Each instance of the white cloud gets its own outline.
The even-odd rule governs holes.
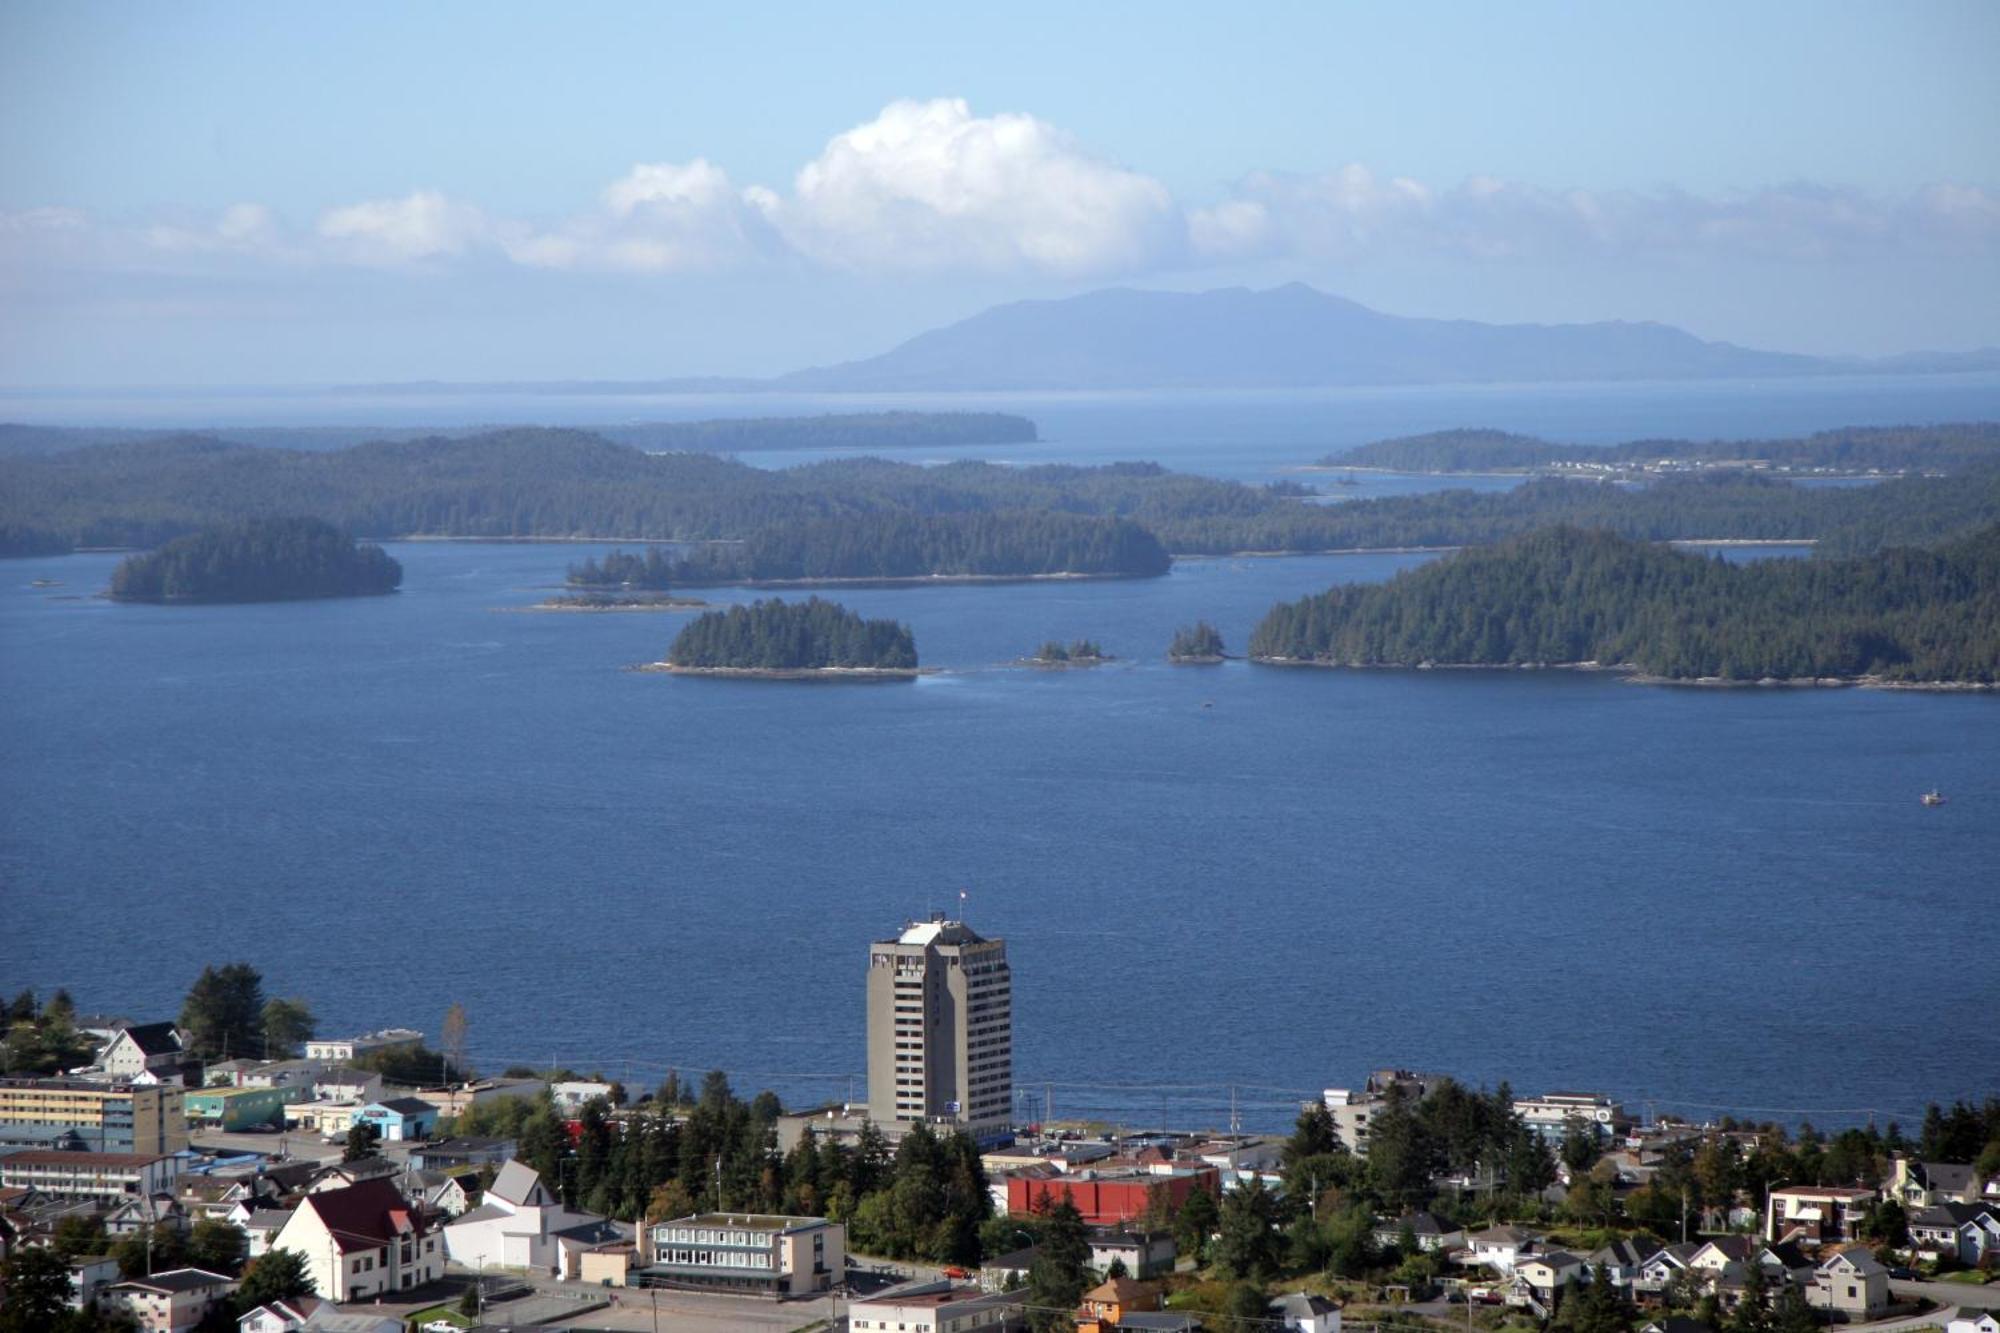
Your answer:
[[[435,190],[419,190],[400,198],[367,201],[329,210],[318,221],[315,234],[338,247],[336,253],[361,264],[398,263],[463,255],[487,237],[487,221],[477,208],[451,200]]]
[[[976,117],[962,99],[894,102],[875,119],[833,138],[818,157],[797,172],[791,198],[768,200],[772,221],[794,249],[823,263],[856,269],[1027,269],[1074,275],[1136,270],[1177,253],[1185,230],[1180,212],[1163,184],[1088,153],[1067,134],[1027,114]]]
[[[1940,186],[1898,199],[1852,188],[1795,183],[1728,195],[1702,196],[1672,189],[1649,192],[1561,190],[1489,177],[1474,177],[1443,191],[1406,178],[1381,179],[1364,166],[1352,165],[1322,175],[1251,174],[1219,204],[1190,214],[1190,232],[1197,255],[1216,262],[1292,257],[1348,259],[1390,254],[1503,261],[1592,255],[1619,258],[1688,258],[1721,255],[1767,259],[1813,260],[1923,246],[1990,247],[2000,243],[2000,199],[1974,186]]]
[[[1941,184],[1898,198],[1845,187],[1796,182],[1728,195],[1563,189],[1478,175],[1444,188],[1353,164],[1319,174],[1250,173],[1208,204],[1180,203],[1159,180],[1108,161],[1060,129],[1025,113],[975,114],[963,99],[893,102],[874,118],[833,137],[783,191],[737,181],[711,160],[638,163],[571,215],[548,220],[497,217],[433,189],[340,205],[296,229],[259,203],[240,203],[211,218],[118,227],[60,207],[0,215],[0,265],[115,269],[265,265],[440,266],[479,258],[544,269],[674,274],[785,262],[880,274],[961,271],[1086,279],[1258,262],[1427,258],[1502,263],[1572,258],[1821,260],[1896,252],[1968,253],[2000,251],[2000,197],[1979,185]]]

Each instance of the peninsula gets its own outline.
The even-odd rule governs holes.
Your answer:
[[[891,619],[866,620],[836,603],[815,598],[789,603],[776,598],[704,613],[681,630],[657,669],[678,673],[792,679],[909,679],[917,675],[918,657],[911,629]]]
[[[401,565],[375,545],[363,545],[318,518],[259,518],[216,527],[170,541],[153,552],[128,557],[113,571],[109,596],[120,601],[168,603],[218,603],[298,600],[383,594],[395,591],[403,579]]]

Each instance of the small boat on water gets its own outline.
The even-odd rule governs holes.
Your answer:
[[[1920,799],[1923,806],[1940,806],[1946,803],[1948,798],[1935,788],[1922,795]]]
[[[1360,484],[1357,478],[1351,472],[1337,479],[1335,484],[1341,486],[1357,486]]]

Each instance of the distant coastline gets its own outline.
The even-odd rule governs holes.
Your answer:
[[[1873,689],[1934,693],[1977,693],[2000,692],[2000,683],[1963,681],[1901,681],[1875,675],[1741,679],[1712,676],[1676,677],[1643,672],[1632,663],[1564,662],[1510,663],[1454,662],[1387,663],[1330,661],[1314,659],[1254,656],[1248,660],[1260,666],[1370,672],[1447,672],[1514,673],[1558,672],[1614,675],[1631,684],[1711,689]]]
[[[638,672],[688,676],[783,681],[840,682],[865,683],[914,680],[921,674],[935,674],[918,668],[851,667],[766,668],[762,667],[712,667],[682,666],[664,661],[638,664],[631,669]]]

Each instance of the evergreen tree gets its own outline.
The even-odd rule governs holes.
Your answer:
[[[4,1304],[0,1304],[0,1333],[42,1333],[62,1326],[68,1318],[71,1289],[69,1264],[53,1250],[18,1245],[0,1266],[0,1288],[5,1294]]]
[[[302,1046],[315,1035],[317,1022],[305,1001],[298,998],[273,998],[264,1004],[261,1011],[261,1029],[264,1056],[268,1059],[294,1059]]]
[[[1277,1229],[1278,1203],[1255,1175],[1225,1196],[1220,1209],[1215,1261],[1223,1273],[1234,1278],[1260,1282],[1276,1276],[1281,1268],[1282,1239]]]
[[[262,1029],[264,1003],[260,972],[244,962],[217,967],[206,966],[186,996],[178,1024],[188,1033],[190,1054],[206,1059],[261,1055],[264,1048]]]
[[[253,1261],[245,1272],[235,1296],[235,1308],[240,1315],[270,1302],[318,1294],[304,1254],[292,1249],[274,1248]]]
[[[368,1159],[379,1155],[380,1131],[370,1122],[357,1120],[348,1129],[341,1159],[344,1164]]]
[[[1082,1215],[1065,1195],[1046,1212],[1037,1256],[1029,1272],[1028,1286],[1031,1327],[1039,1333],[1066,1328],[1088,1285],[1089,1242]]]
[[[1190,1193],[1175,1217],[1173,1226],[1178,1253],[1191,1257],[1199,1267],[1206,1263],[1220,1216],[1214,1196],[1204,1189],[1199,1188]]]

